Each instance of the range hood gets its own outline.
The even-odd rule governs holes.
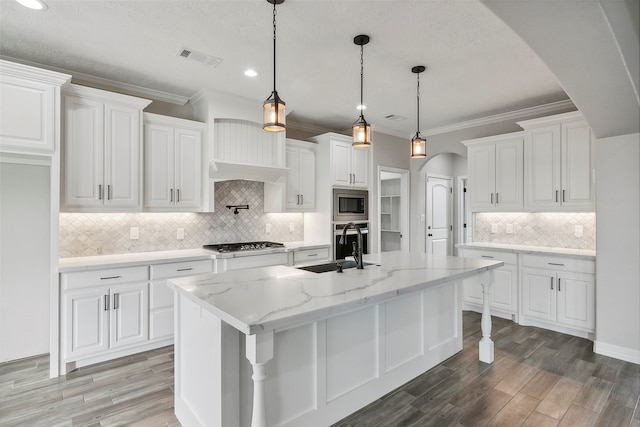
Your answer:
[[[248,180],[273,183],[280,182],[284,182],[288,169],[284,168],[257,165],[251,164],[216,161],[212,161],[209,166],[209,178],[215,181],[236,180]]]

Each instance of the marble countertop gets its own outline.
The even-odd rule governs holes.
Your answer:
[[[260,255],[277,252],[286,252],[304,249],[315,249],[329,246],[329,244],[317,243],[306,243],[302,241],[285,243],[285,247],[281,248],[228,253],[219,253],[215,251],[200,249],[191,249],[147,252],[105,255],[64,258],[59,258],[58,272],[64,272],[83,271],[107,268],[128,267],[161,263],[176,262],[210,259],[219,259]]]
[[[471,243],[459,244],[455,246],[459,248],[480,249],[493,250],[505,252],[519,253],[539,255],[555,255],[591,260],[596,260],[596,250],[587,250],[564,248],[535,246],[521,245],[503,244],[480,242],[473,242]]]
[[[342,272],[313,273],[286,266],[278,266],[239,270],[169,280],[169,283],[182,294],[245,334],[253,334],[267,330],[276,330],[328,317],[344,311],[385,300],[425,288],[459,280],[502,266],[502,262],[454,257],[428,256],[422,253],[398,252],[386,252],[364,256],[364,261],[374,264],[365,266],[364,270],[346,269]]]

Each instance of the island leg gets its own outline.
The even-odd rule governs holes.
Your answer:
[[[483,308],[481,320],[482,338],[479,343],[479,360],[486,363],[493,363],[494,359],[494,344],[491,338],[491,327],[492,329],[490,310],[490,288],[493,275],[491,271],[483,272],[480,278],[483,294]]]
[[[265,391],[266,369],[266,363],[273,358],[274,352],[274,334],[272,330],[268,332],[246,336],[246,356],[253,368],[253,403],[251,427],[267,427],[266,414],[266,396]]]

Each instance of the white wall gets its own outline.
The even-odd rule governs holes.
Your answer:
[[[596,209],[597,231],[596,247],[597,252],[596,265],[596,339],[594,350],[598,353],[630,361],[640,364],[640,133],[596,140],[596,183],[597,205]]]

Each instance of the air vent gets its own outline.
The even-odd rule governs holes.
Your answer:
[[[397,121],[401,121],[406,119],[406,117],[401,116],[392,114],[390,115],[385,116],[385,118],[390,120]]]
[[[186,48],[182,48],[178,51],[177,56],[178,56],[192,60],[202,63],[206,65],[214,66],[214,67],[218,65],[222,62],[222,58],[220,58],[200,52],[190,49]]]

